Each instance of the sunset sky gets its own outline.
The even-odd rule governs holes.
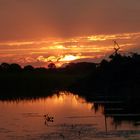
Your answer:
[[[46,66],[51,62],[55,62],[59,66],[65,63],[74,61],[75,62],[85,61],[96,62],[100,61],[102,58],[106,58],[109,54],[113,52],[113,40],[117,40],[120,45],[121,49],[121,53],[140,52],[140,0],[0,0],[0,62],[18,63],[24,66],[25,65],[30,64],[37,67]]]

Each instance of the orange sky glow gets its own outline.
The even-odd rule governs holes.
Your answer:
[[[18,63],[22,65],[32,65],[36,67],[46,67],[51,62],[53,62],[59,67],[66,63],[75,62],[100,62],[101,59],[106,58],[113,52],[114,45],[112,40],[116,40],[119,44],[121,48],[120,52],[124,54],[128,54],[131,52],[140,52],[140,15],[139,17],[140,9],[140,1],[136,0],[109,0],[105,1],[93,0],[61,0],[61,2],[57,0],[18,0],[0,0],[0,63],[4,62],[13,63]]]
[[[120,52],[124,54],[124,53],[127,54],[134,50],[135,53],[135,48],[138,52],[138,47],[140,40],[140,33],[125,33],[121,34],[101,35],[95,35],[79,37],[72,38],[66,39],[54,38],[30,41],[15,41],[1,42],[0,45],[1,50],[0,54],[0,58],[1,62],[18,63],[22,65],[32,64],[32,65],[40,67],[44,66],[47,67],[47,66],[50,62],[54,62],[58,67],[64,64],[64,63],[75,62],[81,62],[85,61],[92,62],[99,62],[101,59],[106,58],[113,52],[114,44],[113,45],[113,40],[117,40],[121,48]]]

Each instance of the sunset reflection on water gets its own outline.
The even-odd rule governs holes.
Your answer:
[[[56,94],[50,97],[42,98],[34,100],[27,100],[11,101],[13,102],[7,101],[0,101],[0,108],[1,112],[0,117],[0,136],[2,140],[21,139],[25,140],[26,139],[41,139],[45,138],[50,137],[49,139],[61,139],[63,138],[59,136],[62,134],[65,136],[70,135],[75,139],[76,139],[79,133],[80,136],[82,132],[84,136],[81,136],[86,138],[88,133],[89,140],[91,136],[92,139],[93,132],[95,134],[99,131],[105,133],[105,118],[103,114],[103,107],[99,107],[99,108],[96,112],[94,108],[94,103],[87,103],[85,99],[71,93],[67,92],[61,92],[58,94]],[[45,114],[49,114],[49,115],[54,117],[54,122],[50,122],[46,125],[45,126],[43,114],[44,116]],[[115,130],[115,128],[112,123],[112,119],[108,117],[107,121],[108,129],[111,130]],[[122,129],[133,129],[133,128],[130,124],[124,123],[123,128],[119,127]]]

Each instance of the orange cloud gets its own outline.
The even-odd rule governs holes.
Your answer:
[[[114,45],[112,40],[117,40],[121,48],[121,51],[126,52],[132,51],[133,49],[140,52],[140,48],[138,46],[140,43],[140,32],[136,33],[125,33],[121,34],[99,35],[82,36],[71,38],[63,39],[65,38],[54,38],[38,40],[31,41],[27,41],[7,42],[0,42],[0,50],[1,48],[0,57],[0,62],[13,62],[20,63],[24,64],[29,63],[36,65],[38,63],[46,63],[53,62],[61,64],[79,60],[79,59],[87,61],[91,60],[95,61],[100,58],[100,59],[109,54],[113,52]]]

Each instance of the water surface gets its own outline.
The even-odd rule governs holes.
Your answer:
[[[31,100],[6,101],[0,101],[0,139],[3,140],[37,140],[39,139],[44,140],[48,139],[49,140],[64,140],[62,139],[70,140],[75,140],[79,139],[88,140],[92,140],[93,138],[99,140],[112,140],[110,139],[117,140],[138,140],[140,137],[140,127],[129,121],[122,121],[122,123],[117,125],[114,121],[113,117],[106,117],[103,112],[104,112],[104,106],[99,106],[97,110],[95,102],[89,103],[85,99],[71,93],[67,92],[61,92],[50,97]],[[54,117],[54,122],[46,122],[44,117],[47,114]]]

